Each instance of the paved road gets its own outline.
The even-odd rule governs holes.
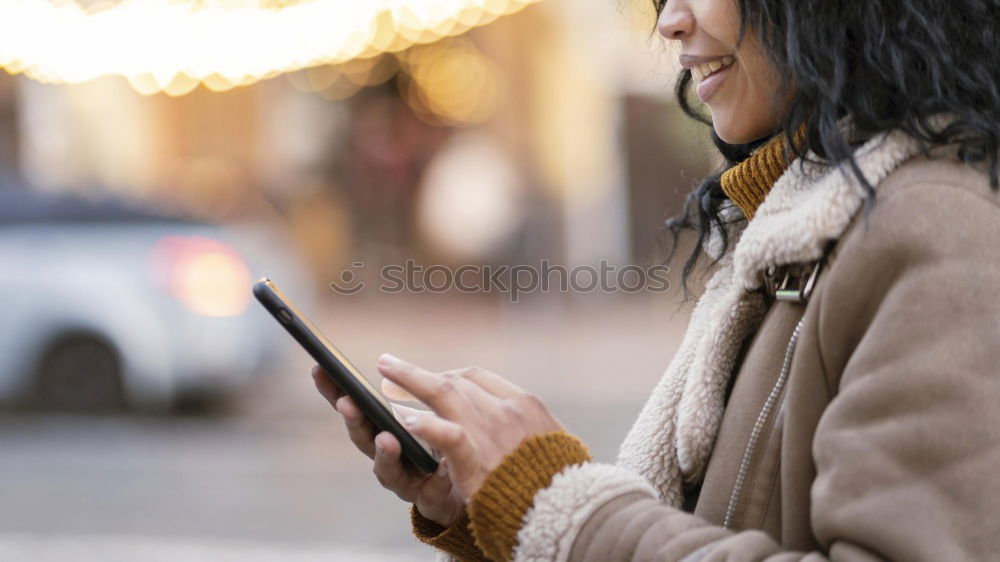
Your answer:
[[[285,371],[254,381],[235,398],[230,412],[221,416],[156,417],[152,416],[84,417],[0,414],[0,561],[275,560],[430,560],[434,556],[410,538],[404,504],[376,485],[366,459],[352,450],[336,416],[312,390],[306,357],[293,349]],[[509,305],[480,300],[442,299],[376,301],[346,300],[330,303],[319,320],[331,339],[370,376],[377,355],[385,350],[434,370],[476,364],[501,373],[542,396],[565,424],[589,443],[598,459],[610,460],[647,394],[676,348],[686,315],[676,313],[676,303],[619,297],[569,306],[546,300]]]

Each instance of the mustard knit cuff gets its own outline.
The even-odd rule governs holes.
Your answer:
[[[476,545],[469,525],[470,521],[467,514],[463,514],[461,518],[449,527],[445,527],[422,516],[414,505],[410,507],[411,521],[414,535],[421,541],[447,553],[463,561],[489,561]]]
[[[499,466],[488,475],[482,486],[473,497],[467,511],[471,520],[471,530],[479,547],[488,558],[499,561],[511,560],[517,540],[516,536],[523,524],[523,518],[532,506],[535,493],[549,486],[553,477],[568,466],[589,461],[591,457],[585,445],[575,437],[563,431],[559,431],[531,437],[525,440],[502,460]]]

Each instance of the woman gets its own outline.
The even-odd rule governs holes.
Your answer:
[[[1000,558],[1000,296],[1000,198],[996,195],[1000,116],[1000,3],[995,0],[668,0],[659,2],[659,33],[679,43],[684,70],[677,88],[685,108],[689,85],[709,109],[717,144],[730,165],[691,194],[687,215],[672,227],[699,229],[699,246],[685,268],[686,275],[701,251],[719,260],[717,269],[695,309],[681,347],[632,428],[614,465],[592,463],[584,446],[562,428],[540,401],[497,375],[475,368],[435,375],[387,355],[379,360],[380,373],[427,403],[437,415],[409,416],[408,427],[445,455],[437,475],[417,476],[402,468],[398,443],[389,433],[374,434],[353,403],[319,375],[316,385],[344,417],[353,441],[371,457],[380,483],[411,503],[417,537],[461,559],[578,560],[714,560],[811,559],[980,560]]]

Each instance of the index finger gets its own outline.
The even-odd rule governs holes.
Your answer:
[[[389,354],[384,354],[379,358],[378,365],[379,371],[388,379],[400,386],[430,407],[437,414],[446,419],[455,419],[455,415],[470,404],[466,392],[485,392],[479,387],[454,375],[444,376],[435,374],[401,360]]]

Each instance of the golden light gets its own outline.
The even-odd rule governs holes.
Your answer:
[[[499,71],[492,62],[477,49],[471,41],[457,38],[411,49],[400,61],[410,79],[404,83],[404,99],[419,116],[433,123],[450,125],[482,123],[497,111],[502,96]]]
[[[57,83],[80,83],[108,75],[124,76],[136,91],[145,94],[161,92],[176,96],[186,94],[201,84],[213,91],[222,91],[291,71],[393,53],[455,35],[513,13],[541,0],[125,0],[97,3],[86,8],[70,0],[3,0],[0,4],[0,21],[5,23],[0,39],[0,67],[12,74],[22,73],[38,81]]]
[[[358,92],[361,88],[381,84],[396,75],[400,65],[392,54],[382,54],[371,58],[353,59],[337,65],[325,65],[312,67],[287,74],[288,81],[298,90],[307,93],[314,93],[331,100],[338,100],[346,98]]]

